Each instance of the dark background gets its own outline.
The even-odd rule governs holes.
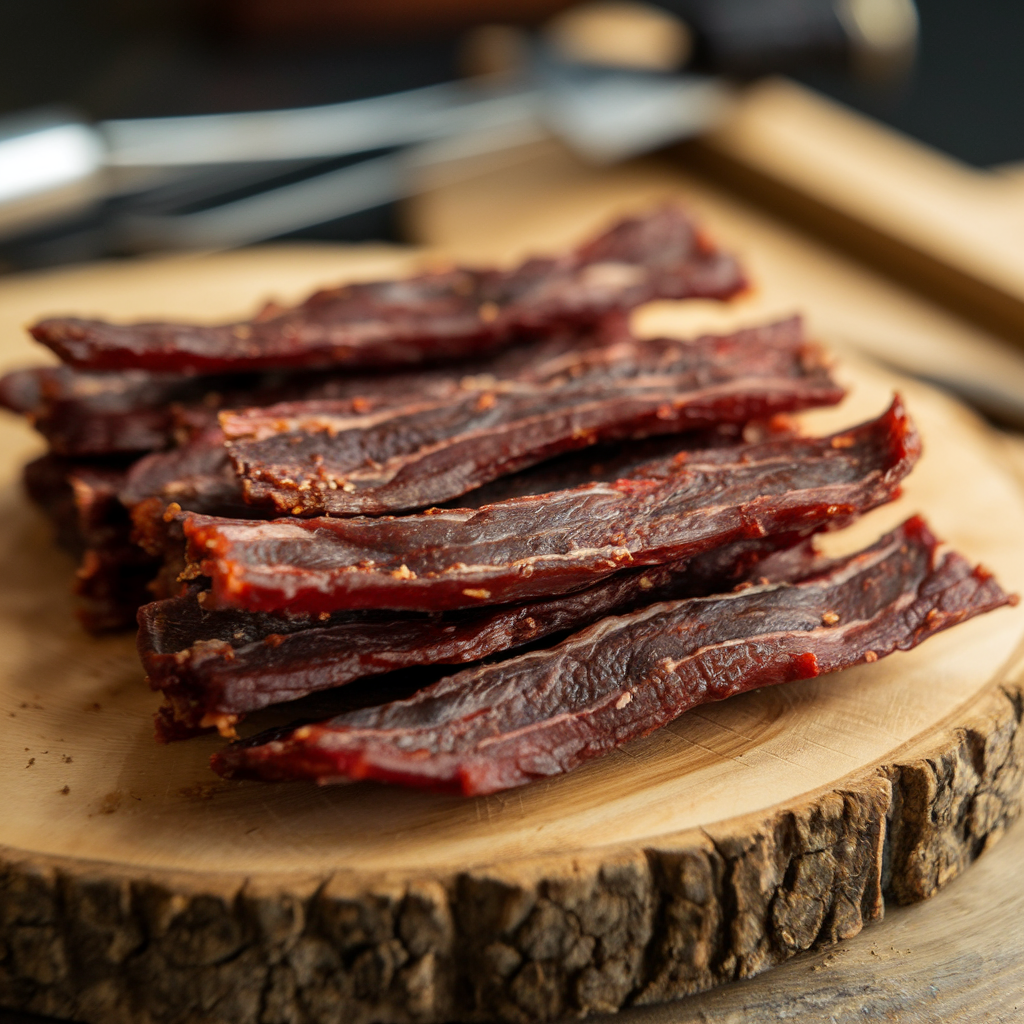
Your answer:
[[[377,0],[372,4],[359,0],[0,0],[0,114],[51,104],[65,104],[90,117],[99,118],[255,109],[334,101],[444,80],[457,73],[457,44],[444,32],[471,8],[481,20],[500,20],[511,15],[524,21],[561,0]],[[1020,0],[917,0],[921,17],[921,48],[914,72],[905,86],[887,94],[851,85],[835,75],[805,75],[807,82],[967,162],[982,167],[1024,160],[1024,2]]]

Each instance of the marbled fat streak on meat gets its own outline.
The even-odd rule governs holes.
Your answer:
[[[490,481],[564,452],[601,442],[679,432],[724,423],[739,423],[840,401],[843,391],[831,378],[821,350],[806,341],[799,318],[723,336],[707,336],[688,342],[666,339],[641,340],[626,335],[609,344],[539,352],[515,373],[494,372],[463,377],[454,389],[422,392],[353,411],[351,402],[301,402],[220,414],[228,449],[252,505],[273,505],[280,513],[296,515],[375,515],[406,511],[446,502]]]
[[[64,362],[81,369],[214,373],[329,366],[362,367],[396,367],[470,357],[503,347],[523,338],[592,324],[610,312],[629,310],[654,298],[731,298],[746,286],[735,259],[716,249],[681,211],[667,205],[644,216],[628,218],[574,251],[554,259],[532,259],[511,270],[455,268],[403,280],[353,284],[318,292],[293,309],[269,308],[253,320],[212,326],[163,322],[122,325],[70,317],[45,319],[31,328],[34,338],[51,348]]]
[[[256,522],[181,513],[192,574],[211,577],[208,607],[319,614],[346,608],[385,608],[434,611],[522,601],[581,589],[625,568],[679,561],[727,543],[783,533],[809,533],[843,526],[862,513],[892,499],[920,454],[920,439],[897,397],[888,411],[876,419],[826,438],[791,438],[680,454],[648,463],[625,478],[463,510],[432,510],[404,517],[293,519]]]
[[[939,631],[1013,601],[989,575],[953,553],[936,558],[937,543],[922,520],[914,518],[867,550],[839,561],[803,582],[760,586],[728,595],[654,604],[630,615],[607,617],[552,648],[458,673],[422,690],[409,699],[346,713],[327,721],[265,735],[228,748],[213,758],[213,769],[225,776],[277,780],[310,779],[320,783],[369,779],[467,795],[487,794],[562,774],[668,723],[690,708],[756,688],[816,676],[911,649]]]

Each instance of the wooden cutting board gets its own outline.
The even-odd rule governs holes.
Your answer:
[[[0,786],[0,1004],[85,1021],[445,1021],[470,1017],[526,1022],[665,1000],[759,972],[801,950],[852,935],[882,912],[882,891],[905,903],[928,896],[977,856],[1018,812],[1023,754],[1020,721],[1024,607],[1005,609],[935,638],[918,650],[839,674],[757,692],[693,711],[659,732],[560,779],[485,798],[463,800],[365,784],[330,788],[221,782],[206,767],[215,738],[158,747],[151,739],[155,696],[145,688],[130,637],[88,638],[75,625],[66,586],[73,566],[52,547],[46,526],[19,493],[18,468],[39,446],[24,425],[0,422],[0,560],[6,582],[0,594]],[[1006,587],[1024,591],[1024,493],[988,428],[946,397],[846,355],[838,373],[851,392],[843,407],[804,418],[813,431],[837,429],[879,412],[899,386],[922,431],[927,451],[900,501],[827,541],[831,553],[862,546],[915,510],[925,512],[940,535],[996,572]],[[19,327],[34,315],[66,309],[122,317],[191,311],[194,316],[233,316],[272,293],[290,299],[318,283],[409,268],[408,253],[302,247],[86,268],[0,282],[0,343],[5,366],[35,358]],[[658,326],[671,329],[673,307],[661,307]]]

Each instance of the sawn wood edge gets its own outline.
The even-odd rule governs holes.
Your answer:
[[[101,862],[30,855],[0,847],[0,1006],[101,1024],[185,1021],[214,1024],[345,1021],[538,1021],[669,1000],[759,973],[801,951],[836,943],[882,915],[885,898],[908,904],[932,896],[996,841],[1020,812],[1024,777],[1024,685],[1017,656],[1006,672],[949,720],[899,754],[848,776],[835,786],[753,815],[643,845],[488,865],[451,875],[341,872],[325,877],[128,870]]]

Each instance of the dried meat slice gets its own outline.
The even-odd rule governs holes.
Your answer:
[[[217,426],[215,410],[219,404],[241,396],[227,391],[206,397],[201,404],[177,409],[173,419],[183,443],[169,450],[150,453],[132,465],[120,494],[122,502],[132,510],[150,498],[160,498],[164,506],[174,502],[186,509],[220,515],[266,517],[270,514],[247,500],[226,448],[224,432]],[[512,374],[521,372],[536,360],[543,361],[586,346],[599,346],[625,329],[621,323],[607,323],[597,337],[558,336],[480,361],[439,369],[381,375],[293,375],[272,385],[268,381],[244,394],[246,405],[256,406],[267,397],[281,398],[286,391],[297,391],[331,401],[331,406],[350,418],[377,414],[379,410],[426,399],[442,403],[465,393],[461,385],[466,376],[493,370]]]
[[[404,517],[250,521],[181,513],[192,574],[211,577],[207,607],[318,614],[348,608],[385,608],[434,611],[517,602],[581,589],[622,569],[678,561],[731,542],[783,533],[807,533],[840,527],[867,510],[892,499],[921,452],[919,438],[898,397],[886,413],[869,422],[827,438],[792,438],[679,454],[649,463],[622,479],[495,503],[477,509],[435,510]]]
[[[349,712],[324,722],[277,732],[234,745],[213,758],[213,768],[223,776],[270,780],[313,779],[320,783],[370,779],[466,795],[491,793],[561,774],[665,725],[692,707],[758,688],[828,673],[913,648],[937,632],[1014,601],[989,574],[953,552],[937,559],[937,542],[921,519],[915,517],[872,547],[835,563],[805,581],[759,586],[728,595],[658,603],[628,615],[608,617],[550,649],[463,671],[420,691],[409,699]]]
[[[154,371],[211,373],[327,366],[394,367],[464,358],[495,350],[528,335],[592,324],[608,313],[627,310],[655,298],[731,298],[746,286],[735,260],[712,246],[681,211],[667,205],[644,216],[627,219],[573,252],[556,259],[533,259],[510,271],[453,269],[404,280],[353,284],[316,293],[299,306],[281,311],[270,309],[251,321],[211,326],[161,322],[118,325],[96,320],[57,318],[42,321],[31,328],[33,336],[75,367],[96,370],[144,369]]]
[[[467,664],[559,633],[578,629],[609,614],[617,614],[651,602],[725,590],[753,575],[766,582],[806,576],[816,562],[811,543],[784,536],[742,542],[709,552],[694,561],[620,573],[580,592],[518,605],[435,616],[381,612],[340,612],[322,622],[318,618],[233,611],[206,611],[195,592],[147,605],[139,610],[138,650],[151,687],[163,691],[167,700],[156,721],[160,739],[182,738],[213,726],[232,736],[235,724],[248,712],[369,677],[413,666]]]
[[[50,454],[28,464],[25,469],[25,481],[30,497],[44,508],[55,524],[59,544],[81,559],[72,589],[78,599],[76,613],[83,626],[93,634],[129,628],[134,625],[137,607],[153,598],[146,586],[159,569],[160,559],[136,546],[131,539],[132,526],[127,511],[117,498],[125,479],[126,467],[108,464],[79,462]]]
[[[706,336],[691,342],[623,337],[612,343],[538,357],[513,376],[488,374],[463,377],[455,394],[421,394],[353,416],[349,403],[319,402],[288,403],[220,415],[231,457],[250,502],[293,515],[380,515],[444,503],[497,478],[565,452],[598,443],[767,418],[779,413],[837,403],[844,392],[831,378],[820,350],[806,341],[799,318],[723,336]]]
[[[176,405],[218,408],[223,391],[233,383],[236,393],[243,382],[138,371],[108,372],[86,372],[63,366],[46,366],[14,371],[0,378],[0,405],[27,418],[43,436],[54,454],[79,458],[143,452],[167,446],[173,439]]]
[[[154,452],[138,460],[127,472],[119,493],[120,502],[129,509],[133,509],[149,499],[157,498],[156,508],[159,515],[172,502],[188,510],[240,517],[259,513],[245,502],[243,492],[224,446],[224,436],[218,425],[214,424],[196,432],[188,443],[166,452]]]
[[[0,378],[0,406],[26,417],[47,441],[52,452],[63,456],[83,458],[137,454],[169,447],[183,434],[215,423],[218,409],[265,406],[285,401],[327,399],[352,401],[355,409],[369,409],[384,399],[394,401],[399,394],[455,388],[459,379],[454,370],[387,375],[311,372],[280,373],[276,372],[194,376],[138,370],[112,371],[85,371],[66,366],[45,366],[13,371]],[[475,364],[462,372],[476,372]]]

